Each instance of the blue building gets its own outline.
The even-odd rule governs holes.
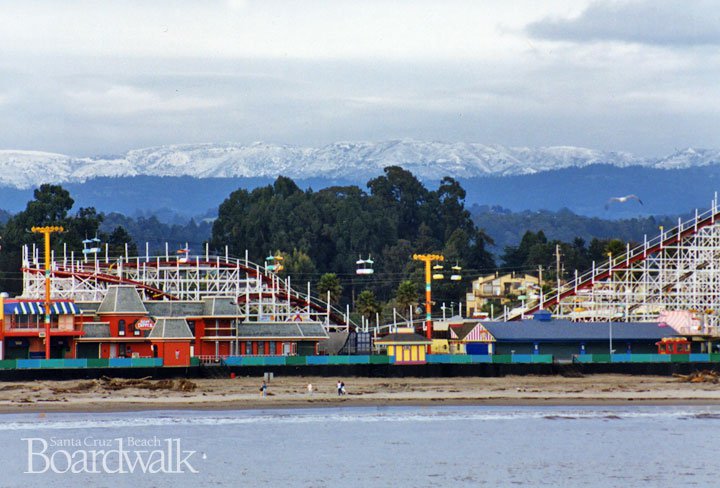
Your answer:
[[[527,320],[508,322],[481,322],[494,338],[494,354],[550,354],[560,359],[569,359],[575,355],[590,354],[608,354],[612,351],[617,354],[634,353],[657,353],[656,342],[665,337],[677,337],[678,333],[670,327],[661,327],[656,323],[600,322],[574,322],[566,320]]]

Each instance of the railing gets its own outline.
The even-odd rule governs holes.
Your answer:
[[[627,243],[626,252],[617,256],[612,256],[605,262],[596,267],[595,262],[590,270],[580,275],[548,293],[543,298],[526,305],[522,310],[504,312],[498,317],[493,319],[504,321],[515,320],[526,314],[531,313],[548,305],[554,305],[567,296],[577,295],[578,290],[594,284],[596,280],[610,276],[612,272],[629,267],[631,263],[640,260],[670,244],[674,241],[679,243],[682,238],[696,233],[700,228],[714,224],[720,215],[718,211],[718,197],[716,193],[711,203],[711,208],[701,213],[696,208],[694,217],[685,221],[678,217],[678,226],[666,231],[662,227],[659,235],[648,240],[646,235],[642,244],[632,248]]]

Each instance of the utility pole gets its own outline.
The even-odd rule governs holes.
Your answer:
[[[43,234],[44,238],[45,266],[45,310],[44,318],[45,340],[45,359],[50,359],[50,330],[51,298],[51,279],[50,234],[57,232],[64,232],[63,226],[46,226],[44,227],[32,227],[31,231],[35,233],[39,233]]]
[[[556,267],[557,287],[557,291],[558,297],[560,293],[561,281],[561,259],[560,244],[556,244]]]
[[[544,301],[542,285],[542,265],[539,265],[538,270],[539,268],[539,309],[543,311],[544,305]]]

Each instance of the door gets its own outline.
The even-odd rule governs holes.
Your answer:
[[[310,342],[299,342],[297,346],[297,354],[300,356],[310,356],[314,355],[315,351],[314,343]]]
[[[100,356],[98,343],[77,343],[76,350],[76,358],[98,359]]]
[[[29,355],[29,347],[25,346],[15,346],[8,342],[5,354],[5,359],[28,359]]]
[[[489,354],[489,343],[466,343],[466,353],[469,355],[485,355]]]
[[[113,343],[114,344],[110,344],[109,353],[109,358],[116,358],[117,356],[117,344]]]

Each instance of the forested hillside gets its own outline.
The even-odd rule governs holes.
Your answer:
[[[667,228],[677,224],[677,218],[661,217],[643,217],[615,220],[607,220],[579,215],[567,209],[555,212],[546,210],[514,212],[498,206],[485,206],[473,205],[470,209],[474,223],[493,239],[495,245],[490,248],[493,253],[501,253],[505,247],[517,245],[526,231],[538,232],[542,230],[548,239],[572,242],[577,236],[589,242],[592,238],[605,239],[619,239],[623,241],[642,241],[644,235],[653,236],[657,234],[661,225]]]
[[[79,253],[83,239],[97,237],[110,245],[110,255],[122,255],[127,244],[131,254],[144,254],[146,240],[152,254],[164,252],[165,241],[174,249],[188,243],[192,254],[201,254],[206,241],[213,252],[223,253],[226,245],[233,256],[244,256],[246,249],[251,260],[262,264],[268,254],[283,256],[285,269],[280,272],[300,286],[309,281],[317,293],[330,293],[334,302],[358,304],[368,315],[390,306],[420,303],[423,278],[422,264],[412,260],[413,253],[443,253],[447,275],[451,266],[461,266],[464,279],[458,282],[438,281],[432,285],[437,302],[456,302],[462,300],[471,280],[482,274],[511,271],[536,273],[541,265],[547,278],[555,279],[557,249],[561,256],[561,274],[570,278],[575,269],[583,270],[606,257],[608,252],[622,253],[626,241],[640,242],[644,233],[655,235],[659,225],[672,226],[674,219],[641,218],[613,221],[579,216],[567,210],[513,213],[498,207],[472,207],[472,214],[465,206],[466,192],[457,180],[445,178],[433,189],[426,188],[414,175],[398,167],[388,167],[383,175],[369,180],[366,191],[356,186],[337,186],[320,190],[302,189],[292,180],[281,176],[274,183],[251,190],[242,188],[230,193],[218,209],[217,220],[190,221],[184,224],[166,224],[153,216],[132,218],[117,213],[103,214],[91,207],[74,210],[74,201],[69,192],[60,186],[44,185],[34,191],[34,197],[20,213],[10,216],[1,228],[0,283],[2,290],[17,294],[21,290],[20,253],[22,243],[40,243],[40,236],[29,231],[34,226],[52,224],[65,226],[65,232],[53,236],[53,247],[60,253],[64,244]],[[373,258],[375,273],[367,277],[355,274],[357,259]]]

